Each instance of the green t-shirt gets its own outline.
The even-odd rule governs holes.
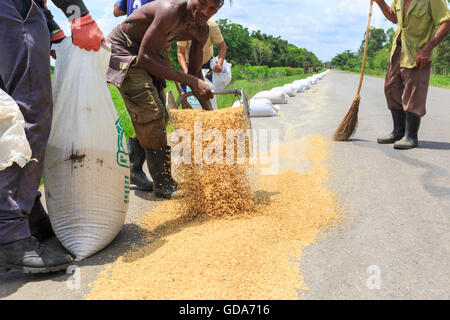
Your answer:
[[[450,12],[446,0],[412,0],[412,1],[404,20],[403,21],[404,0],[394,0],[391,6],[393,13],[397,16],[398,26],[394,39],[397,39],[400,33],[402,46],[401,51],[401,61],[400,66],[403,68],[414,68],[416,65],[416,57],[419,52],[428,42],[433,36],[435,27],[450,19]],[[397,46],[396,41],[394,40],[391,53],[391,60]]]

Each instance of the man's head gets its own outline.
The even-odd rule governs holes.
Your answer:
[[[194,13],[193,11],[195,22],[198,24],[206,24],[209,19],[217,13],[219,9],[223,6],[224,2],[224,0],[192,0],[194,5]]]

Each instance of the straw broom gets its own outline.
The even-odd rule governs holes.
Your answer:
[[[349,139],[353,134],[357,126],[358,120],[358,114],[360,102],[360,94],[362,86],[363,81],[366,62],[370,29],[370,25],[371,21],[373,6],[373,0],[371,0],[369,13],[368,22],[366,33],[365,45],[363,59],[359,84],[356,95],[350,108],[347,114],[341,123],[336,131],[333,136],[333,141],[345,141]]]
[[[185,109],[193,109],[189,102],[185,99],[181,101],[182,105],[182,108]],[[175,85],[180,96],[183,94],[180,87],[179,83],[176,81],[174,81]],[[173,67],[173,64],[170,57],[168,52],[166,52],[166,57],[168,62],[171,67]]]

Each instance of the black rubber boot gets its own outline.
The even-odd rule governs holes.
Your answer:
[[[154,192],[155,196],[162,198],[169,199],[178,196],[177,191],[178,186],[172,176],[171,171],[171,148],[167,146],[163,148],[158,150],[147,150],[145,151],[148,168],[153,180],[154,184]]]
[[[412,149],[418,147],[418,133],[420,125],[421,119],[420,117],[412,113],[406,112],[406,132],[404,138],[399,141],[395,143],[394,148],[401,150],[407,150]]]
[[[43,207],[40,199],[42,195],[39,191],[35,199],[33,207],[29,216],[29,224],[31,235],[35,237],[39,242],[41,242],[47,239],[56,236],[52,228],[49,217],[47,213]]]
[[[405,131],[406,113],[402,110],[391,110],[391,111],[393,122],[394,129],[393,130],[390,134],[386,136],[378,137],[377,142],[381,144],[392,144],[400,140],[404,137],[405,133]]]
[[[153,182],[149,180],[143,171],[143,165],[146,157],[144,148],[140,144],[136,139],[129,138],[129,147],[130,169],[130,183],[136,187],[136,190],[147,191],[153,191]]]
[[[10,270],[16,270],[25,273],[47,273],[65,270],[73,262],[73,258],[69,255],[55,252],[40,244],[37,239],[32,237],[5,244],[0,244],[0,272],[6,272]]]

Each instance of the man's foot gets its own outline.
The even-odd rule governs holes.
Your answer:
[[[37,239],[33,237],[29,237],[24,239],[5,244],[0,244],[0,272],[6,272],[10,270],[16,270],[25,273],[49,273],[64,270],[73,262],[73,258],[69,255],[56,252],[49,249],[39,243]]]
[[[405,133],[405,129],[406,115],[404,111],[402,110],[391,110],[394,128],[392,132],[386,136],[378,137],[377,142],[380,144],[392,144],[396,142],[397,141],[402,139]]]
[[[136,189],[142,191],[153,191],[153,182],[149,180],[143,171],[143,166],[145,159],[145,151],[140,144],[136,139],[129,138],[129,147],[130,169],[130,181],[131,185],[135,185]]]
[[[394,144],[394,149],[403,150],[407,150],[412,149],[418,147],[418,131],[420,126],[421,118],[415,114],[407,112],[406,115],[406,132],[404,138]]]

